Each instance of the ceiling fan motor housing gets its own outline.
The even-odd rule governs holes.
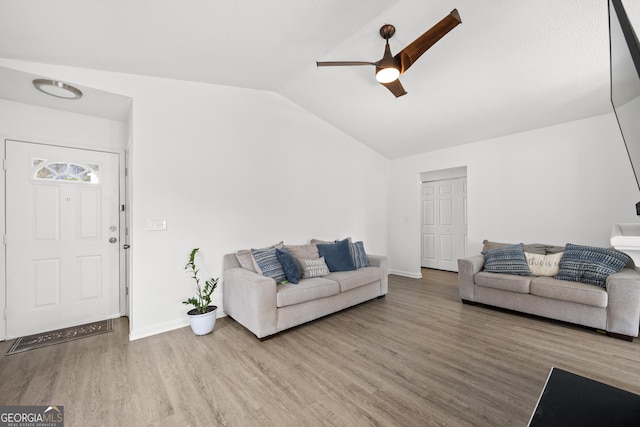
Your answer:
[[[389,24],[384,24],[380,29],[380,34],[383,39],[387,40],[392,37],[395,33],[395,28],[393,25]]]

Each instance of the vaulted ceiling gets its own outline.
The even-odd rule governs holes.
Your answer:
[[[268,0],[195,0],[186,2],[177,0],[19,0],[0,0],[0,58],[5,58],[274,91],[391,159],[611,112],[609,92],[608,8],[606,0],[495,0],[482,2],[475,0]],[[375,80],[373,67],[316,68],[315,60],[350,60],[373,61],[381,59],[385,41],[377,34],[382,24],[391,23],[397,30],[390,42],[392,53],[396,53],[457,7],[463,21],[427,52],[400,78],[408,94],[397,99]],[[0,73],[0,97],[15,99],[15,79],[19,77]],[[633,19],[640,22],[640,5],[630,0],[623,1]]]

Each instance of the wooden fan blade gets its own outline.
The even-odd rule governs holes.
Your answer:
[[[420,56],[460,23],[461,19],[457,10],[455,8],[452,12],[423,34],[407,46],[394,57],[401,65],[401,73],[405,72]]]
[[[391,91],[396,98],[404,95],[408,93],[406,91],[403,87],[398,78],[396,80],[389,83],[380,83],[384,86]]]
[[[325,66],[349,66],[370,65],[376,65],[376,64],[372,62],[358,61],[329,61],[319,62],[317,61],[316,63],[318,67]]]

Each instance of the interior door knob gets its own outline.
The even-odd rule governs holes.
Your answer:
[[[112,236],[109,240],[110,243],[115,243],[117,242],[117,238],[113,237]]]

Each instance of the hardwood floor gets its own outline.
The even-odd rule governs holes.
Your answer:
[[[219,318],[213,334],[197,338],[188,327],[133,342],[127,341],[127,318],[117,319],[111,333],[4,357],[13,341],[0,342],[0,405],[64,405],[66,426],[216,426],[328,426],[526,426],[552,365],[640,394],[640,338],[631,344],[577,326],[461,303],[457,291],[457,274],[425,269],[421,280],[390,276],[389,294],[383,299],[377,299],[288,331],[262,342],[230,318]]]

